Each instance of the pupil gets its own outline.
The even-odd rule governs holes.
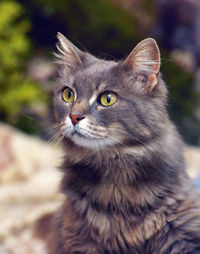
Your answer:
[[[68,91],[68,98],[69,100],[72,95],[72,91]]]
[[[111,94],[107,95],[107,103],[109,104],[111,101],[111,95],[109,95]]]

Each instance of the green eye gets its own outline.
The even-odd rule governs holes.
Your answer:
[[[73,102],[74,100],[74,92],[69,88],[65,88],[62,93],[62,97],[64,101],[69,102]]]
[[[110,106],[114,104],[117,100],[117,98],[115,94],[111,92],[105,92],[107,93],[103,93],[100,98],[100,101],[103,106]]]

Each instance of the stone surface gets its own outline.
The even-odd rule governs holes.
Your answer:
[[[60,160],[62,155],[61,151],[57,148],[36,138],[25,135],[17,131],[6,125],[0,124],[0,197],[0,254],[36,254],[34,253],[46,254],[46,249],[45,242],[36,237],[34,230],[38,220],[50,213],[52,213],[57,209],[61,202],[62,197],[59,193],[59,185],[61,174],[57,168],[61,162]]]

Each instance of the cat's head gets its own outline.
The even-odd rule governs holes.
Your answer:
[[[168,118],[165,110],[167,93],[166,87],[160,77],[159,71],[160,67],[160,55],[158,47],[154,39],[149,38],[139,43],[125,60],[119,62],[102,60],[95,57],[86,52],[82,52],[63,36],[59,32],[58,37],[59,41],[57,45],[58,51],[56,55],[59,71],[58,85],[55,91],[54,100],[54,106],[56,118],[59,125],[60,131],[64,139],[70,140],[76,145],[93,149],[104,149],[108,147],[135,145],[142,145],[149,141],[157,136],[162,135],[164,122]]]

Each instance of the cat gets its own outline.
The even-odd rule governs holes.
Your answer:
[[[174,125],[170,120],[167,112],[168,94],[167,88],[160,73],[160,53],[156,41],[151,38],[145,39],[138,44],[125,60],[117,62],[100,59],[86,52],[81,51],[62,35],[58,32],[58,40],[56,58],[59,76],[54,96],[54,106],[55,116],[65,152],[63,167],[64,177],[61,184],[61,188],[65,198],[62,206],[56,215],[54,233],[51,242],[51,253],[56,254],[178,254],[195,254],[200,253],[200,206],[199,197],[186,173],[183,152],[184,145]]]

